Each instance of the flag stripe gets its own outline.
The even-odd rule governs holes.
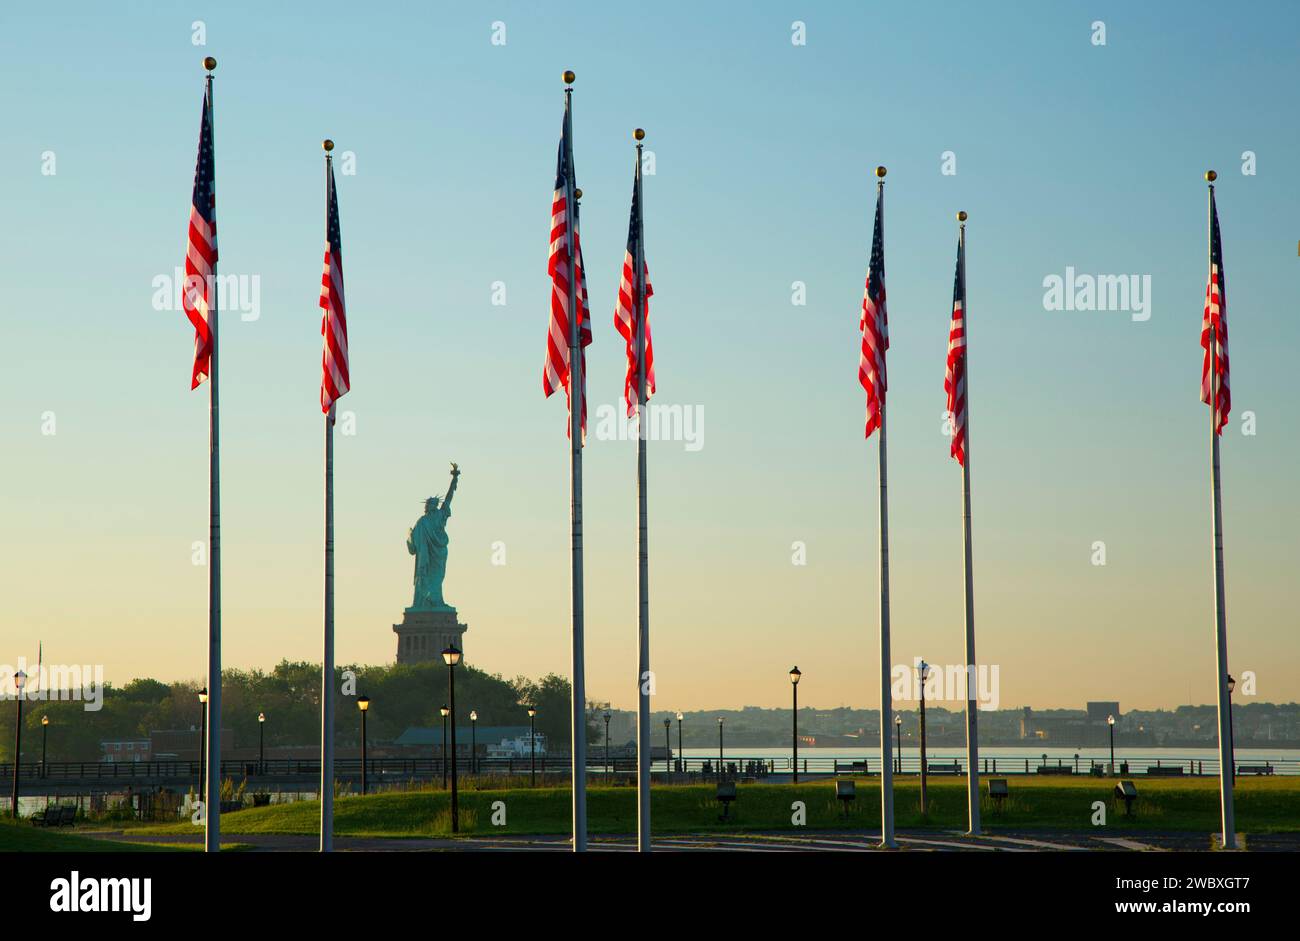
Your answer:
[[[1209,269],[1200,343],[1204,351],[1201,384],[1201,400],[1214,410],[1213,424],[1215,433],[1220,434],[1227,423],[1231,408],[1229,377],[1228,337],[1226,306],[1226,279],[1223,264],[1220,230],[1213,190],[1210,191],[1211,223]],[[1212,366],[1211,336],[1212,332],[1216,356]],[[1212,380],[1218,383],[1217,398],[1211,388]]]
[[[218,258],[216,233],[214,144],[210,98],[205,88],[195,174],[188,227],[185,266],[185,283],[182,290],[182,306],[195,331],[195,346],[191,386],[192,390],[209,378],[212,347],[211,317],[215,291],[214,275]]]
[[[322,411],[327,414],[336,401],[350,390],[347,326],[341,241],[341,228],[332,162],[327,163],[327,229],[323,263],[319,305],[322,309],[321,331],[323,339],[321,401]]]
[[[869,437],[880,425],[887,387],[885,354],[889,346],[884,271],[883,222],[883,188],[878,193],[873,232],[872,247],[860,319],[861,345],[859,371],[859,381],[867,393],[865,437]]]
[[[947,397],[947,407],[952,435],[950,454],[962,465],[965,461],[966,417],[966,345],[964,315],[964,259],[960,243],[954,278],[953,300],[944,386]]]
[[[645,326],[646,400],[655,392],[654,358],[650,326],[648,319],[649,299],[654,293],[640,244],[641,214],[639,191],[634,180],[627,245],[623,262],[614,319],[615,327],[625,340],[627,364],[624,388],[624,396],[628,417],[635,416],[638,402],[639,365],[637,351],[638,311],[644,310]],[[635,273],[637,255],[642,255],[645,290],[645,303],[638,303]]]

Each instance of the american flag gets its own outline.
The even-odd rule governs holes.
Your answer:
[[[966,429],[966,344],[964,316],[964,248],[959,242],[958,255],[954,279],[953,300],[944,388],[947,395],[947,409],[952,430],[951,456],[964,466]]]
[[[568,118],[567,113],[558,152],[555,188],[552,201],[548,271],[552,280],[551,315],[547,339],[547,353],[543,377],[544,394],[547,398],[563,387],[572,417],[572,405],[570,392],[568,291],[570,283],[570,234],[572,230],[573,255],[577,260],[577,288],[581,359],[580,364],[583,374],[581,425],[585,436],[587,411],[585,389],[586,382],[585,349],[592,341],[585,275],[582,265],[582,254],[576,226],[578,207],[568,207],[567,182],[569,173],[567,140]]]
[[[1230,414],[1231,402],[1229,383],[1228,334],[1226,320],[1226,285],[1223,264],[1219,222],[1212,189],[1210,198],[1211,225],[1209,271],[1200,343],[1205,350],[1201,384],[1201,400],[1214,409],[1213,423],[1215,434],[1221,434]],[[1217,402],[1211,403],[1215,397],[1212,388],[1211,332],[1213,328],[1216,357],[1213,366],[1213,380],[1217,387]]]
[[[883,189],[878,192],[871,253],[860,320],[862,339],[859,372],[859,379],[867,394],[865,436],[869,437],[880,425],[887,387],[885,352],[889,346],[888,337],[884,261],[883,232]]]
[[[616,328],[626,341],[627,363],[624,398],[627,404],[627,417],[635,416],[638,399],[639,367],[637,353],[638,311],[645,311],[646,400],[655,392],[654,361],[648,313],[649,299],[654,293],[649,278],[647,265],[643,262],[646,296],[642,304],[636,296],[635,261],[640,253],[641,209],[639,198],[639,187],[634,183],[627,245],[622,270],[614,321]]]
[[[328,414],[335,401],[350,390],[347,327],[345,307],[340,221],[332,162],[328,166],[327,237],[324,256],[319,305],[323,310],[321,328],[323,343],[321,401],[322,411]]]
[[[185,264],[186,278],[182,296],[183,309],[195,329],[195,350],[191,389],[196,388],[209,377],[212,348],[212,333],[210,324],[211,308],[215,300],[215,280],[212,276],[216,269],[218,258],[215,213],[214,143],[210,97],[205,90],[187,241],[187,251]]]

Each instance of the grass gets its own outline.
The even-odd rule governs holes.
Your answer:
[[[180,843],[168,844],[132,842],[128,840],[109,840],[85,835],[85,831],[37,828],[24,821],[16,824],[7,819],[0,822],[0,852],[53,852],[68,853],[91,852],[162,852],[182,849],[188,851],[201,849],[201,846]],[[235,848],[230,846],[223,846],[223,850]]]
[[[983,823],[987,830],[1067,829],[1093,830],[1094,801],[1105,802],[1107,831],[1213,831],[1220,825],[1217,780],[1136,779],[1139,796],[1131,818],[1112,796],[1115,779],[1046,779],[1009,777],[1011,797],[998,809],[985,797],[982,802]],[[741,784],[730,822],[721,823],[712,784],[655,787],[652,792],[652,818],[654,833],[784,832],[879,828],[879,780],[857,779],[858,800],[845,818],[828,780],[797,784]],[[449,793],[439,790],[410,790],[336,799],[334,833],[342,837],[438,837],[450,835]],[[570,791],[563,787],[461,791],[461,835],[540,835],[568,833],[570,822]],[[1241,778],[1236,789],[1237,826],[1243,832],[1300,832],[1300,778]],[[963,828],[966,820],[964,777],[931,779],[928,790],[929,815],[919,813],[919,781],[905,778],[895,783],[895,817],[898,828]],[[316,834],[319,823],[319,802],[303,801],[245,810],[222,816],[222,834]],[[624,834],[636,831],[636,790],[625,787],[593,787],[588,790],[589,830],[594,834]],[[138,825],[127,832],[193,834],[199,830],[189,823]],[[792,802],[804,801],[807,821],[801,828],[792,823]],[[495,802],[504,804],[505,826],[493,825]]]

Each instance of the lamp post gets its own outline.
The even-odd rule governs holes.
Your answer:
[[[535,746],[536,742],[535,731],[535,718],[537,711],[535,707],[530,705],[527,711],[530,721],[530,787],[535,787],[536,781],[536,759]]]
[[[48,715],[43,715],[41,720],[42,730],[42,746],[41,769],[40,777],[44,779],[47,775],[47,743],[49,720]]]
[[[926,741],[925,698],[925,683],[928,678],[931,666],[921,659],[919,666],[921,682],[920,709],[919,717],[920,727],[920,811],[923,818],[926,814],[927,802],[927,769]]]
[[[440,712],[442,724],[442,744],[441,757],[442,785],[445,791],[448,782],[447,767],[447,718],[449,714],[449,707],[445,704],[440,707]]]
[[[198,694],[201,710],[201,730],[199,747],[200,761],[198,794],[200,801],[204,800],[206,781],[206,755],[207,749],[206,744],[207,734],[206,730],[207,718],[207,708],[208,692],[206,686],[201,688]]]
[[[611,717],[611,713],[608,704],[603,715],[605,725],[604,746],[605,772],[606,783],[608,784],[610,770],[609,757],[609,728]]]
[[[356,700],[361,717],[361,795],[365,796],[368,790],[367,767],[367,718],[370,701],[367,696],[362,695]]]
[[[1114,776],[1115,770],[1114,737],[1114,729],[1116,722],[1115,716],[1111,713],[1106,719],[1109,729],[1110,753],[1110,774]]]
[[[471,724],[471,774],[477,774],[476,743],[476,724],[478,719],[477,712],[472,710],[469,716]]]
[[[789,676],[792,686],[793,707],[792,712],[792,740],[793,770],[793,783],[798,783],[798,758],[797,689],[801,676],[801,672],[796,665],[791,669]]]
[[[676,715],[678,726],[678,742],[679,746],[678,753],[678,758],[679,766],[682,771],[687,771],[686,760],[682,744],[682,725],[684,716],[682,712],[678,711]]]
[[[458,798],[455,711],[454,678],[455,668],[461,661],[462,653],[453,642],[441,652],[448,669],[452,760],[451,777],[451,803],[452,833],[458,833]]]
[[[897,773],[901,775],[902,771],[901,734],[901,728],[902,720],[901,715],[895,714],[894,721],[896,729],[896,761]]]
[[[16,693],[17,720],[15,727],[15,740],[14,763],[12,790],[12,817],[16,821],[19,815],[19,768],[21,760],[21,743],[23,691],[27,677],[24,671],[20,670],[13,677]]]
[[[723,780],[724,754],[724,716],[719,716],[717,720],[718,724],[719,744],[718,778],[719,782]]]
[[[1226,683],[1229,696],[1229,753],[1232,766],[1231,772],[1233,781],[1235,782],[1236,769],[1235,766],[1235,730],[1234,723],[1233,706],[1231,697],[1235,689],[1235,678],[1228,674]]]
[[[671,774],[671,739],[670,735],[671,725],[671,717],[664,719],[665,736],[666,748],[665,765],[666,774]]]
[[[259,728],[259,751],[258,774],[264,774],[264,732],[266,717],[264,712],[259,712],[258,718]]]

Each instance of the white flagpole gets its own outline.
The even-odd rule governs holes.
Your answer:
[[[962,305],[964,406],[962,479],[963,493],[963,527],[964,549],[966,695],[967,783],[969,833],[976,836],[981,832],[980,812],[977,716],[977,668],[975,646],[971,522],[970,449],[970,403],[969,358],[970,316],[966,298],[965,228],[966,212],[958,212],[959,230],[958,260]]]
[[[879,463],[880,604],[880,695],[881,747],[882,769],[881,774],[882,846],[892,848],[897,846],[894,834],[893,760],[891,742],[892,708],[890,635],[887,473],[887,456],[885,406],[883,400],[879,407],[878,450]],[[877,167],[878,202],[880,206],[882,250],[884,235],[883,190],[886,167]]]
[[[587,850],[585,664],[584,641],[582,506],[582,444],[583,378],[577,285],[577,256],[573,225],[576,190],[573,154],[571,100],[574,72],[568,71],[564,74],[565,94],[566,205],[568,216],[568,237],[569,275],[568,279],[571,485],[572,645],[572,677],[571,754],[573,851],[580,852]]]
[[[644,206],[642,198],[642,162],[644,131],[639,128],[633,133],[637,142],[635,176],[637,212],[637,252],[633,261],[637,309],[636,313],[637,397],[638,442],[637,459],[638,527],[638,656],[637,691],[638,695],[637,736],[638,841],[638,852],[651,851],[650,789],[650,739],[648,551],[647,474],[647,411],[646,316],[648,309],[646,293],[644,230]]]
[[[221,667],[220,509],[219,414],[219,402],[217,266],[215,260],[212,266],[209,294],[209,325],[211,341],[209,386],[210,398],[210,511],[209,578],[208,733],[207,777],[205,801],[205,852],[220,852]],[[206,88],[211,126],[213,160],[215,168],[215,123],[212,90],[216,59],[209,57],[203,62],[207,71]],[[215,201],[215,171],[212,186]]]
[[[325,533],[324,586],[324,622],[321,711],[321,755],[319,852],[332,852],[334,779],[334,526],[333,462],[334,452],[333,430],[337,405],[331,403],[324,430],[325,460],[324,528]],[[323,145],[325,149],[325,182],[326,186],[325,213],[326,239],[329,240],[332,179],[332,141],[326,140]]]
[[[1220,441],[1217,427],[1219,379],[1217,366],[1219,338],[1212,318],[1209,324],[1210,389],[1211,393],[1210,411],[1212,491],[1212,524],[1214,575],[1218,726],[1222,828],[1222,844],[1225,849],[1236,849],[1234,802],[1234,772],[1231,736],[1231,703],[1227,683],[1229,674],[1226,629],[1220,466]],[[1214,185],[1217,174],[1208,170],[1208,226],[1210,275],[1213,269]],[[1220,305],[1225,304],[1222,267],[1219,272]]]

